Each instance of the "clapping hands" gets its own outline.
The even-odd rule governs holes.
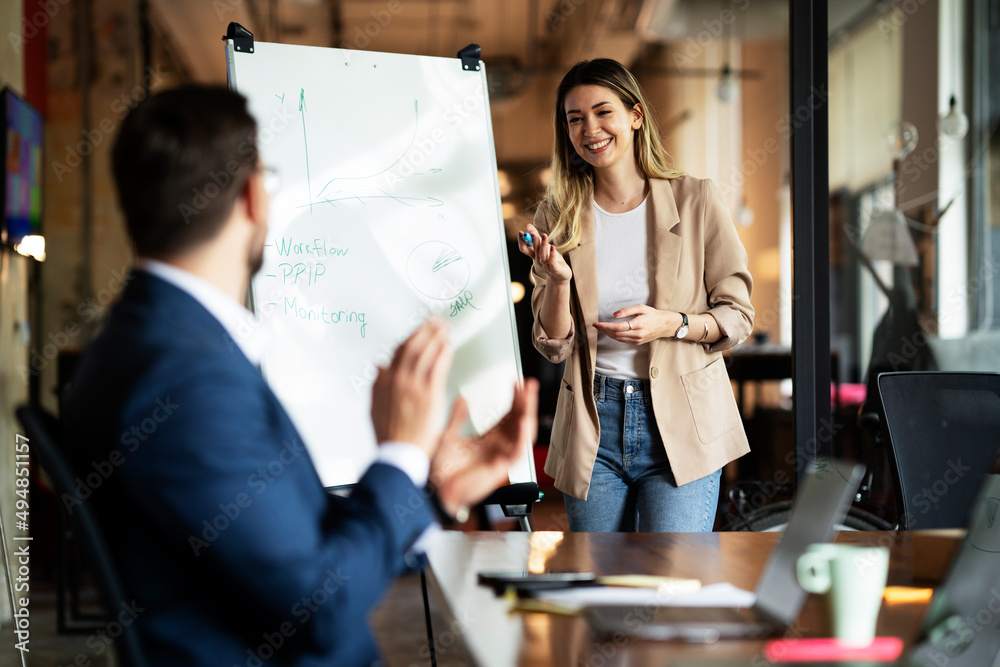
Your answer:
[[[372,418],[378,443],[397,441],[413,443],[426,453],[431,464],[430,479],[444,508],[451,513],[480,500],[506,481],[508,469],[534,440],[537,430],[538,382],[532,379],[526,380],[523,387],[515,387],[511,410],[492,428],[477,437],[461,437],[460,430],[468,414],[466,403],[461,397],[454,402],[445,430],[439,431],[446,402],[445,387],[453,355],[447,336],[447,326],[433,318],[423,325],[398,348],[389,366],[380,369],[373,387]]]

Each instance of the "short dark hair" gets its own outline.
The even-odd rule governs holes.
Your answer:
[[[246,98],[223,87],[190,85],[161,92],[140,103],[124,120],[114,144],[112,157],[113,173],[128,232],[139,254],[152,257],[164,257],[190,248],[215,236],[231,213],[235,202],[250,175],[258,166],[257,125],[247,108]]]

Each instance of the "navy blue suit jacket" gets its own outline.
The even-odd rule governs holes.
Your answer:
[[[366,617],[394,576],[404,569],[404,554],[432,520],[432,510],[403,471],[385,464],[373,464],[347,499],[327,494],[290,419],[261,376],[219,322],[188,293],[148,273],[137,270],[111,315],[105,329],[88,349],[63,408],[79,476],[78,494],[95,500],[127,589],[135,601],[135,620],[154,665],[363,665],[377,659]]]

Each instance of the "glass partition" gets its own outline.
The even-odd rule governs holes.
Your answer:
[[[983,0],[941,0],[934,2],[858,3],[856,13],[831,33],[829,66],[830,98],[831,279],[834,295],[831,304],[831,337],[841,379],[842,427],[839,446],[873,463],[872,487],[891,505],[891,486],[880,465],[886,443],[879,438],[874,378],[879,372],[915,370],[1000,371],[1000,318],[997,311],[997,258],[1000,253],[1000,188],[994,172],[1000,162],[995,129],[1000,113],[1000,52],[997,5]],[[838,11],[831,2],[831,21]]]

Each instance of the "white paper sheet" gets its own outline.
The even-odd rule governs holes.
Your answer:
[[[581,608],[589,606],[646,606],[725,607],[741,608],[754,606],[756,594],[724,582],[705,586],[694,592],[675,592],[663,587],[659,589],[651,589],[605,586],[581,587],[543,592],[535,595],[534,599],[568,608]]]

